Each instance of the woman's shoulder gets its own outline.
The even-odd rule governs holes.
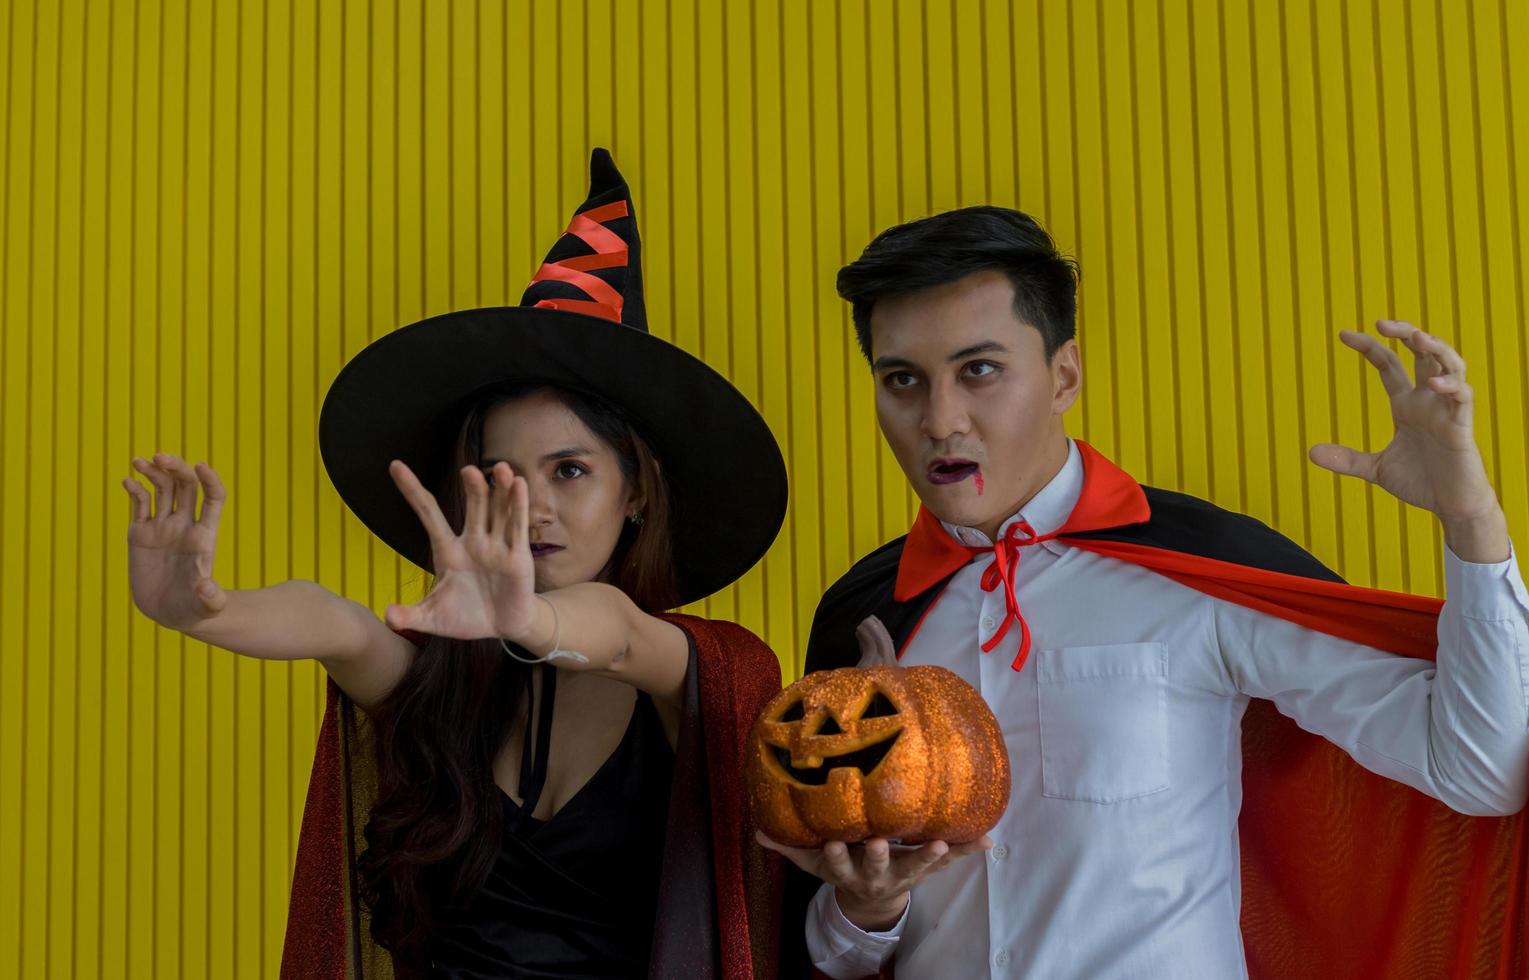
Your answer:
[[[766,642],[746,627],[732,621],[706,618],[676,613],[666,613],[658,617],[675,625],[685,632],[696,651],[698,661],[704,665],[703,670],[714,662],[742,675],[759,678],[768,682],[772,680],[778,689],[780,682],[780,660]]]

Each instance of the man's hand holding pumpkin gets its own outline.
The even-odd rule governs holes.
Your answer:
[[[989,849],[993,843],[986,835],[966,844],[950,845],[943,841],[933,841],[916,848],[894,848],[884,838],[872,838],[857,846],[831,840],[820,849],[791,847],[774,841],[760,833],[756,835],[760,845],[783,855],[805,871],[833,885],[839,908],[851,923],[867,932],[885,931],[895,925],[906,909],[912,887],[961,857]]]

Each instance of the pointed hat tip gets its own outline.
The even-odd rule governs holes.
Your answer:
[[[597,147],[592,150],[590,165],[590,197],[622,185],[625,181],[608,150],[602,147]]]

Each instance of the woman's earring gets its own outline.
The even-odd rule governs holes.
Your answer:
[[[644,524],[644,518],[641,512],[634,512],[628,516],[628,521],[635,526],[640,527]]]

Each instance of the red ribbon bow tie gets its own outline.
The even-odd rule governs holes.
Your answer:
[[[1021,558],[1021,549],[1057,537],[1057,531],[1038,536],[1028,521],[1019,520],[1009,526],[993,547],[968,547],[968,551],[974,555],[992,552],[993,560],[985,570],[980,581],[982,591],[990,593],[1002,583],[1006,607],[1005,617],[994,634],[980,646],[984,653],[990,652],[1000,644],[1013,623],[1017,621],[1022,632],[1019,650],[1011,666],[1017,672],[1023,668],[1031,649],[1031,632],[1020,608],[1014,588],[1014,575]]]
[[[1015,670],[1022,668],[1029,651],[1029,633],[1013,592],[1012,569],[1019,562],[1019,548],[1053,539],[1063,539],[1077,546],[1071,535],[1143,523],[1151,516],[1145,495],[1135,480],[1081,440],[1074,440],[1084,468],[1083,488],[1073,511],[1061,528],[1042,536],[1035,536],[1033,528],[1021,521],[1011,526],[993,548],[975,548],[963,545],[950,534],[927,508],[921,507],[900,555],[893,596],[898,603],[909,602],[943,583],[979,555],[992,552],[995,558],[982,584],[989,591],[1003,581],[1008,612],[1003,628],[982,648],[987,651],[998,644],[1016,618],[1024,634],[1021,649],[1013,664]],[[917,631],[917,626],[902,641],[899,657]]]

